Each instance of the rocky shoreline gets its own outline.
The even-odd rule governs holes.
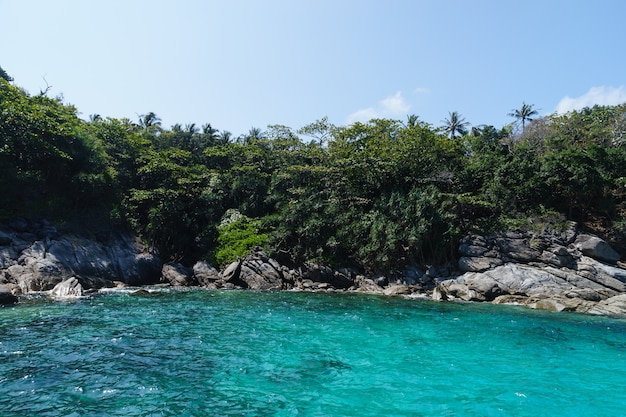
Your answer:
[[[89,237],[68,233],[61,234],[50,222],[18,219],[0,226],[0,304],[15,304],[23,294],[45,291],[54,298],[76,297],[103,288],[160,284],[178,287],[199,286],[211,289],[246,289],[262,291],[296,290],[309,291],[351,291],[390,296],[401,295],[419,295],[441,301],[455,300],[515,304],[554,311],[573,311],[591,314],[626,316],[626,265],[620,262],[620,255],[602,239],[579,231],[573,222],[562,232],[546,231],[538,233],[524,231],[501,233],[488,236],[468,236],[460,243],[458,264],[424,269],[417,266],[408,267],[396,274],[367,276],[351,268],[333,269],[320,263],[311,262],[296,266],[282,265],[259,248],[220,271],[202,260],[189,268],[177,263],[162,263],[157,254],[151,252],[132,234],[118,231]]]

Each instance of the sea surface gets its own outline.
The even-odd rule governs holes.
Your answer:
[[[99,293],[85,299],[68,302],[51,301],[44,297],[25,298],[20,305],[0,308],[0,416],[469,416],[626,416],[626,320],[569,313],[547,313],[519,307],[478,304],[457,304],[353,294],[327,294],[288,292],[208,291],[155,290],[147,296],[132,296],[129,291]]]

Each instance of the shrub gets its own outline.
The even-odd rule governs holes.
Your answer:
[[[241,216],[238,220],[221,225],[218,229],[217,245],[214,251],[213,257],[216,264],[223,267],[243,256],[247,255],[255,246],[264,246],[268,243],[268,238],[266,234],[260,233],[259,228],[259,220],[251,219],[245,216]]]

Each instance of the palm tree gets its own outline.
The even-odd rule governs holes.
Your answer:
[[[523,102],[521,109],[517,109],[511,110],[513,111],[507,115],[513,117],[518,121],[521,121],[522,125],[522,131],[524,130],[526,121],[532,121],[534,116],[538,114],[538,111],[533,109],[534,105],[530,105]]]
[[[419,124],[419,118],[418,116],[414,114],[409,114],[411,115],[407,115],[407,121],[405,126],[411,128],[409,127],[414,127]]]
[[[214,135],[218,133],[219,132],[218,130],[213,128],[210,122],[202,125],[202,132],[205,134]]]
[[[256,141],[260,140],[264,138],[264,134],[261,129],[256,127],[251,127],[253,128],[250,128],[248,133],[243,135],[240,135],[238,139],[237,139],[239,143],[248,145],[255,141]]]
[[[229,143],[232,138],[232,133],[229,131],[225,130],[218,134],[217,138],[219,139],[218,143],[222,145]]]
[[[189,123],[185,125],[185,131],[188,133],[194,134],[198,132],[199,130],[196,126],[196,124],[194,123]]]
[[[161,120],[154,112],[150,112],[142,116],[141,114],[139,117],[139,124],[142,128],[146,130],[151,127],[156,126],[154,127],[161,126]]]
[[[444,126],[444,132],[449,135],[452,139],[456,138],[457,134],[462,135],[467,134],[467,127],[469,124],[458,112],[454,111],[455,112],[449,112],[449,118],[443,120]]]

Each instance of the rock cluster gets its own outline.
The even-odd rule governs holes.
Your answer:
[[[469,301],[488,301],[496,303],[520,303],[531,307],[559,311],[575,311],[602,314],[619,313],[626,308],[623,295],[626,291],[626,270],[617,264],[621,256],[606,242],[595,236],[577,233],[574,224],[562,233],[547,233],[537,234],[529,232],[505,233],[488,236],[469,236],[460,243],[458,267],[462,275],[439,282],[432,296],[437,300],[459,299]]]
[[[46,221],[28,221],[19,218],[6,225],[0,226],[0,284],[15,294],[51,290],[58,284],[73,276],[83,288],[88,289],[114,286],[116,281],[131,285],[140,285],[158,282],[161,266],[161,262],[155,254],[151,253],[131,235],[117,232],[103,236],[86,237],[69,233],[63,234],[59,233],[56,228]]]
[[[421,292],[434,286],[434,276],[423,272],[416,267],[407,268],[404,273],[390,278],[379,276],[375,278],[368,278],[354,270],[349,268],[334,269],[322,263],[309,262],[294,268],[283,265],[267,255],[261,248],[255,248],[247,256],[232,263],[219,271],[205,261],[197,262],[190,270],[179,264],[167,264],[163,266],[162,281],[176,286],[200,285],[207,288],[244,289],[263,291],[291,290],[312,291],[347,290],[376,294],[397,295]],[[176,276],[172,276],[172,268],[180,272]]]
[[[177,287],[200,286],[212,289],[246,289],[264,291],[292,290],[311,291],[352,291],[392,296],[418,294],[431,296],[436,300],[457,300],[523,304],[531,307],[557,311],[575,311],[596,314],[626,315],[626,269],[620,261],[620,256],[608,243],[596,236],[577,232],[575,223],[560,233],[509,232],[485,236],[468,236],[460,242],[458,265],[426,269],[410,266],[395,274],[367,276],[351,268],[334,269],[322,263],[310,262],[295,266],[282,265],[258,247],[220,271],[205,261],[201,261],[190,267],[174,262],[163,263],[132,236],[118,232],[98,237],[88,237],[60,233],[49,222],[30,222],[19,219],[8,225],[0,225],[0,304],[12,304],[18,301],[17,295],[34,291],[47,291],[55,298],[81,297],[90,290],[117,285],[137,286],[160,283]]]

